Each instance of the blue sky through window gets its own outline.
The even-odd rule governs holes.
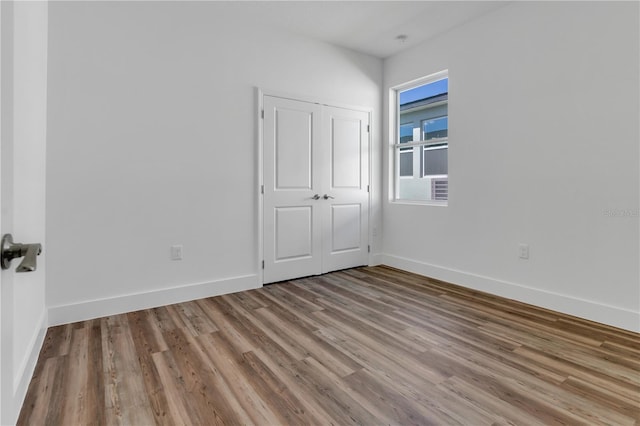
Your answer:
[[[427,98],[448,92],[448,78],[446,78],[441,80],[401,92],[400,93],[400,105],[401,105],[418,100]]]

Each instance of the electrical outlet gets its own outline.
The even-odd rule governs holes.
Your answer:
[[[519,243],[518,248],[518,254],[520,259],[529,259],[529,244]]]
[[[173,260],[182,260],[183,258],[183,246],[181,245],[173,245],[170,250],[171,254],[170,256],[172,261]]]

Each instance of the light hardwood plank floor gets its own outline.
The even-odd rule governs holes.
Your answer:
[[[573,424],[640,425],[640,335],[444,283],[386,267],[365,267],[265,286],[260,289],[49,328],[19,420],[19,425],[183,425],[249,424],[258,425],[351,424],[374,425],[402,424],[526,425]]]

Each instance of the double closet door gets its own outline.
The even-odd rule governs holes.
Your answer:
[[[365,112],[264,95],[263,152],[263,172],[264,194],[263,202],[264,284],[328,272],[368,264],[369,157],[369,114]]]

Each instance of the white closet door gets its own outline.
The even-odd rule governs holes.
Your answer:
[[[368,113],[264,95],[263,156],[264,192],[263,201],[264,283],[268,283],[318,274],[340,269],[367,264],[368,232]]]
[[[325,146],[323,162],[329,165],[322,188],[323,248],[323,273],[355,266],[368,264],[368,213],[369,201],[368,186],[369,176],[368,163],[369,141],[368,130],[369,118],[366,112],[333,107],[325,107],[323,113],[323,124],[325,131]]]
[[[313,196],[320,193],[318,174],[315,169],[319,163],[321,132],[320,124],[321,106],[314,104],[287,99],[265,96],[264,101],[263,153],[264,157],[264,282],[274,282],[297,277],[319,274],[321,270],[321,229],[322,223],[319,218],[320,204]]]

